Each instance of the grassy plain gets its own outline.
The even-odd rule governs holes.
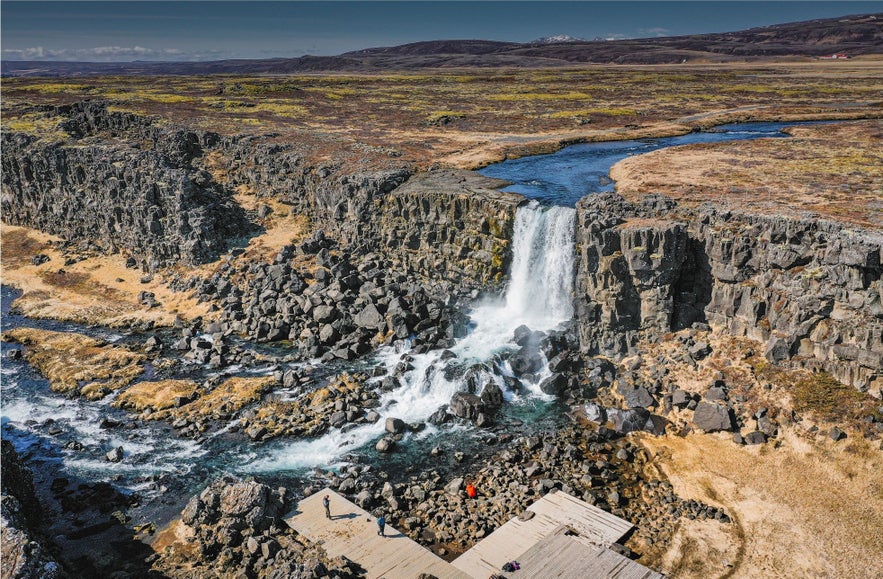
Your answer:
[[[823,217],[874,227],[883,221],[883,163],[881,142],[883,110],[883,58],[869,56],[846,61],[819,61],[638,66],[593,65],[562,69],[451,69],[379,74],[304,74],[280,76],[112,76],[63,79],[11,78],[3,80],[3,129],[30,132],[56,142],[65,141],[59,117],[33,105],[59,105],[86,99],[108,100],[112,109],[155,116],[158,123],[176,123],[224,134],[272,134],[281,141],[295,142],[307,160],[370,169],[372,163],[406,162],[420,169],[439,165],[473,169],[506,158],[552,151],[571,143],[680,134],[726,122],[760,120],[876,119],[862,123],[793,129],[794,139],[712,144],[665,150],[626,160],[613,170],[620,191],[627,196],[660,191],[689,204],[712,200],[766,212],[813,212]],[[276,222],[302,231],[303,224]],[[278,244],[268,238],[268,248]]]
[[[801,126],[790,128],[791,139],[767,139],[684,146],[664,149],[620,161],[610,170],[618,192],[628,198],[637,198],[647,193],[663,193],[689,206],[709,201],[746,209],[754,213],[802,215],[807,212],[826,218],[878,229],[883,222],[883,120],[868,120],[843,123]]]
[[[735,120],[817,118],[862,118],[883,116],[883,59],[869,57],[841,62],[627,66],[584,66],[565,69],[452,69],[384,74],[322,74],[278,76],[79,77],[72,79],[9,78],[3,85],[3,124],[8,128],[59,136],[58,127],[32,105],[69,103],[84,99],[110,100],[113,109],[157,116],[167,122],[177,122],[227,134],[274,132],[284,139],[313,144],[315,157],[331,156],[356,144],[426,166],[439,163],[471,169],[509,156],[550,150],[568,143],[687,132],[694,127]]]

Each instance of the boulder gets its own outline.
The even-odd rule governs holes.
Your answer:
[[[604,424],[607,420],[607,415],[604,409],[601,405],[594,403],[588,403],[584,406],[586,419],[597,424]]]
[[[746,435],[745,435],[743,439],[745,444],[752,445],[762,444],[766,442],[766,435],[762,432],[758,431],[754,431]]]
[[[832,440],[837,441],[841,440],[847,437],[847,433],[838,427],[834,427],[829,431],[829,436]]]
[[[535,373],[543,367],[543,358],[541,354],[535,347],[525,346],[513,354],[509,359],[509,363],[513,373],[517,376],[521,376],[527,374]]]
[[[672,405],[678,407],[682,407],[687,405],[692,399],[692,394],[682,389],[676,389],[672,394]]]
[[[543,393],[556,396],[559,395],[566,390],[568,384],[568,380],[563,374],[555,373],[542,381],[539,386]]]
[[[373,496],[371,492],[367,489],[360,492],[354,497],[354,501],[359,507],[364,508],[369,508],[373,502]]]
[[[378,452],[385,453],[392,452],[397,444],[394,439],[390,437],[381,438],[376,444],[375,448]]]
[[[500,408],[503,404],[503,392],[499,385],[494,382],[488,382],[485,386],[480,395],[481,402],[489,409],[494,410]]]
[[[465,392],[457,392],[452,397],[449,405],[449,409],[452,414],[458,417],[473,420],[477,418],[478,414],[482,412],[484,408],[484,404],[479,396]]]
[[[312,316],[314,321],[321,324],[330,323],[337,317],[337,312],[334,307],[327,305],[319,305],[312,310]]]
[[[728,394],[726,388],[720,387],[712,387],[707,390],[705,394],[705,399],[709,401],[724,401],[728,400]]]
[[[450,415],[447,410],[448,406],[443,406],[437,410],[427,419],[430,424],[437,425],[443,424],[450,420]]]
[[[651,412],[641,407],[626,410],[616,409],[608,409],[607,412],[608,419],[613,425],[615,431],[623,434],[633,432],[645,430],[649,424],[652,428],[650,421]]]
[[[404,432],[406,429],[406,424],[400,419],[391,417],[386,419],[385,428],[386,432],[393,434],[398,434]]]
[[[354,324],[359,327],[375,330],[379,330],[385,327],[386,321],[373,303],[368,303],[353,319]]]
[[[733,427],[733,419],[730,409],[723,405],[702,401],[697,404],[693,417],[693,424],[698,428],[707,432],[722,431],[730,431]]]
[[[106,453],[105,458],[109,462],[115,463],[119,462],[123,459],[124,453],[123,447],[120,446]]]
[[[656,405],[656,400],[645,387],[641,386],[634,387],[626,386],[619,384],[617,390],[624,399],[628,408],[648,408]]]
[[[702,341],[698,341],[689,348],[690,353],[694,359],[699,360],[703,359],[709,355],[712,351],[712,349],[708,342]]]
[[[445,492],[451,495],[455,496],[459,495],[463,487],[464,483],[464,479],[462,477],[458,477],[451,480],[444,488]]]

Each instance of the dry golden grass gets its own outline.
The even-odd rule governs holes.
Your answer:
[[[259,223],[264,229],[263,233],[251,239],[246,251],[253,259],[270,258],[285,246],[302,242],[312,231],[311,224],[309,218],[292,212],[290,206],[272,198],[259,198],[241,188],[234,198],[244,209],[250,210],[255,209],[260,205],[267,205],[271,210],[270,214]]]
[[[114,401],[114,406],[133,410],[137,412],[142,412],[146,410],[156,411],[181,406],[181,402],[192,400],[200,390],[199,385],[190,380],[170,380],[139,382],[120,393]]]
[[[233,377],[229,378],[210,391],[201,395],[194,401],[179,407],[162,410],[151,414],[151,419],[168,419],[175,420],[184,418],[190,421],[197,421],[203,419],[219,419],[228,417],[250,404],[259,400],[262,395],[273,387],[277,383],[273,377]]]
[[[873,539],[883,531],[883,451],[878,440],[865,439],[860,431],[868,425],[863,418],[879,407],[879,400],[836,382],[827,375],[772,366],[761,356],[762,345],[747,338],[734,338],[724,333],[710,333],[699,336],[713,345],[713,354],[696,364],[674,361],[683,347],[673,334],[651,344],[642,344],[644,359],[666,357],[667,379],[679,387],[701,395],[714,379],[723,378],[729,386],[730,399],[738,399],[739,416],[753,416],[761,406],[778,425],[778,436],[762,446],[741,446],[732,442],[730,433],[642,436],[641,442],[654,456],[649,468],[661,470],[680,496],[724,507],[735,523],[731,525],[699,521],[681,521],[670,543],[652,546],[638,545],[643,562],[674,577],[823,577],[876,576],[860,573],[881,558],[883,546]],[[693,412],[675,409],[668,415],[680,433],[689,430]],[[835,443],[826,434],[835,423],[848,432],[848,439]],[[740,431],[745,434],[755,429],[755,422],[748,418]]]
[[[799,215],[808,210],[825,218],[879,229],[883,222],[883,121],[857,121],[830,125],[794,127],[791,138],[704,144],[669,148],[626,159],[616,164],[611,171],[618,192],[631,199],[647,193],[663,193],[689,206],[711,201],[762,213]]]
[[[872,442],[860,438],[837,444],[827,439],[810,443],[790,430],[783,433],[780,444],[748,447],[734,445],[727,435],[704,435],[643,437],[642,444],[649,449],[679,495],[726,508],[735,521],[731,531],[711,536],[706,525],[689,523],[679,526],[668,552],[649,556],[647,562],[659,566],[673,577],[881,577],[883,518],[883,452]]]
[[[35,318],[47,318],[84,323],[96,323],[113,327],[118,327],[149,321],[160,326],[170,326],[178,315],[186,320],[199,316],[211,317],[207,303],[200,304],[189,294],[174,292],[167,288],[158,277],[146,283],[141,283],[142,272],[125,268],[125,258],[120,255],[92,255],[72,265],[64,266],[65,256],[50,242],[58,239],[32,229],[2,224],[2,282],[22,290],[23,294],[14,304],[26,315]],[[138,294],[142,291],[153,292],[163,307],[149,308],[138,303]],[[50,262],[35,266],[30,259],[40,252],[50,257]]]
[[[53,391],[66,394],[78,394],[90,399],[99,399],[111,392],[127,385],[143,372],[144,356],[119,346],[112,346],[95,339],[76,333],[58,332],[29,328],[15,328],[3,334],[3,340],[19,342],[25,346],[25,359],[48,380]]]

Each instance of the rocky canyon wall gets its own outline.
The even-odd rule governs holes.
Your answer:
[[[103,107],[85,102],[75,106],[59,107],[57,114],[68,119],[60,124],[71,138],[62,142],[37,138],[21,133],[4,133],[2,141],[2,212],[4,222],[36,228],[72,240],[91,239],[111,251],[121,251],[136,258],[142,268],[149,271],[176,263],[192,265],[213,261],[227,246],[228,240],[248,232],[249,225],[241,208],[230,199],[206,171],[194,168],[191,163],[212,137],[182,130],[152,128],[142,117],[120,113],[110,113]]]
[[[617,356],[628,354],[641,339],[657,340],[665,334],[702,322],[737,336],[747,336],[763,343],[768,360],[827,371],[844,383],[878,392],[883,382],[883,322],[881,249],[883,236],[822,220],[741,214],[706,205],[695,209],[680,208],[667,198],[649,195],[641,204],[632,204],[613,193],[587,197],[578,204],[579,263],[576,296],[582,351]]]
[[[104,103],[85,102],[59,107],[44,107],[46,116],[59,119],[60,138],[39,138],[23,133],[8,132],[3,134],[2,220],[38,229],[72,240],[91,239],[109,250],[132,255],[144,270],[151,271],[174,264],[192,265],[214,261],[228,248],[259,232],[253,223],[254,217],[233,200],[236,192],[274,198],[290,206],[292,212],[308,216],[315,229],[322,229],[345,250],[360,253],[376,251],[402,273],[445,283],[478,287],[501,283],[504,277],[511,226],[520,197],[493,191],[495,183],[473,174],[441,172],[415,177],[409,164],[374,150],[343,150],[321,162],[315,145],[280,141],[277,135],[244,135],[229,137],[158,123],[151,118],[109,110]]]

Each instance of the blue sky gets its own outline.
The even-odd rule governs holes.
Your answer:
[[[48,2],[3,0],[0,15],[2,34],[2,58],[10,60],[74,60],[97,61],[168,60],[178,61],[235,58],[297,57],[305,54],[330,55],[358,49],[437,39],[485,39],[525,42],[544,36],[564,34],[582,38],[632,38],[729,31],[786,22],[883,11],[883,2],[826,1],[744,2],[520,2],[502,1],[480,2],[229,2],[205,1],[173,2],[160,1]]]

